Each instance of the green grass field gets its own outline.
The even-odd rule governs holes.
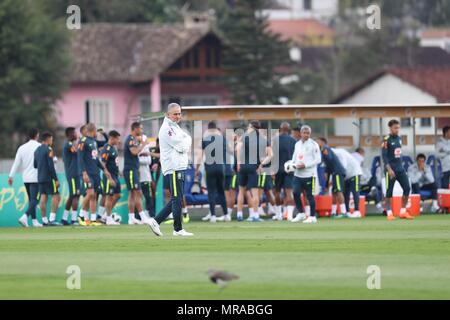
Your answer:
[[[413,221],[387,222],[383,217],[371,217],[361,220],[339,220],[321,219],[318,225],[305,225],[282,222],[211,224],[192,221],[185,229],[195,233],[195,238],[174,238],[171,234],[171,226],[165,225],[161,228],[165,235],[162,239],[155,237],[146,226],[92,227],[68,227],[36,229],[0,228],[0,299],[227,299],[450,299],[450,216],[435,215],[421,217]],[[242,278],[221,291],[207,280],[206,272],[209,268],[224,269],[238,274]],[[81,269],[81,290],[66,289],[66,267],[77,264]],[[381,290],[368,290],[366,285],[368,265],[378,265],[381,269]]]

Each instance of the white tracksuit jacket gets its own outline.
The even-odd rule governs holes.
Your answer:
[[[336,155],[340,161],[346,172],[345,179],[346,180],[350,179],[356,176],[361,176],[363,173],[362,169],[359,163],[347,150],[343,149],[332,148]]]
[[[180,128],[178,124],[165,117],[159,132],[160,158],[161,167],[163,175],[171,174],[175,171],[185,170],[188,168],[189,154],[191,148],[192,140],[189,134]]]
[[[322,162],[320,148],[318,144],[312,139],[308,139],[308,140],[304,142],[300,140],[296,143],[292,161],[297,165],[301,163],[305,164],[305,169],[296,169],[294,175],[300,178],[309,178],[317,175],[317,166]]]

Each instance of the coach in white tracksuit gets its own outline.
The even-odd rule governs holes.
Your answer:
[[[166,219],[173,212],[174,224],[174,230],[173,234],[176,236],[191,236],[192,234],[185,231],[182,227],[181,211],[184,187],[184,179],[185,171],[188,167],[189,153],[192,143],[192,139],[188,133],[181,129],[178,123],[181,121],[181,108],[177,103],[173,103],[168,106],[167,113],[159,132],[160,156],[161,169],[164,176],[169,176],[169,187],[171,195],[171,199],[167,204],[160,212],[155,219],[158,225]],[[149,223],[155,233],[154,224]]]
[[[310,216],[303,223],[316,223],[317,221],[316,217],[314,191],[316,171],[317,171],[317,167],[321,162],[321,154],[319,145],[314,140],[310,138],[311,133],[311,129],[308,125],[301,128],[301,139],[296,144],[292,160],[296,167],[293,182],[293,194],[297,209],[299,213],[293,222],[297,222],[303,219],[304,213],[301,197],[302,193],[305,192],[311,209]]]
[[[349,207],[350,198],[350,194],[354,195],[353,196],[356,216],[360,215],[359,214],[359,208],[360,186],[360,178],[363,173],[361,166],[357,159],[353,156],[345,149],[338,149],[332,148],[345,170],[345,177],[344,196],[346,208],[347,212],[350,212]]]
[[[10,172],[8,182],[10,186],[12,186],[14,176],[20,171],[22,172],[23,182],[25,186],[29,201],[29,205],[25,214],[19,219],[19,223],[24,227],[28,227],[28,217],[31,215],[33,226],[38,227],[42,226],[36,219],[36,208],[39,202],[39,189],[37,177],[37,170],[34,166],[34,151],[41,145],[38,141],[39,133],[37,129],[32,129],[29,134],[29,141],[18,148],[13,165]]]

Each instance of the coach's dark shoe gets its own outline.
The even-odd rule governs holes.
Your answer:
[[[72,224],[67,221],[67,220],[63,220],[61,221],[63,226],[68,226]]]

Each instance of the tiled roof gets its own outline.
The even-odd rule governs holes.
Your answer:
[[[433,96],[436,97],[437,101],[441,103],[445,103],[450,102],[450,66],[438,68],[434,67],[399,68],[387,68],[376,73],[362,82],[345,91],[330,103],[340,103],[354,95],[358,92],[382,77],[387,74],[391,74]]]
[[[75,31],[72,40],[73,70],[71,78],[72,82],[142,82],[150,80],[156,75],[166,69],[200,40],[210,32],[203,28],[186,28],[180,25],[130,24],[117,24],[99,23],[97,24],[84,24],[80,30]]]

